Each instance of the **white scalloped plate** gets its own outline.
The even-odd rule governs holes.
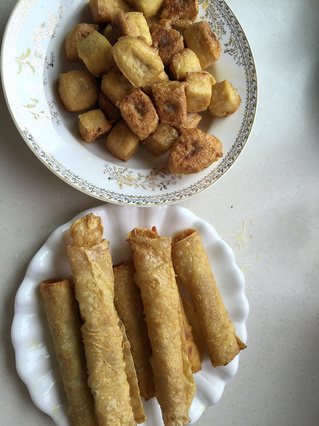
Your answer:
[[[223,143],[223,158],[202,172],[187,176],[169,174],[166,168],[167,157],[154,158],[143,146],[126,164],[111,155],[106,148],[105,141],[92,144],[85,143],[79,136],[77,128],[77,113],[69,113],[62,107],[56,88],[56,82],[60,73],[83,66],[66,60],[63,46],[66,35],[75,24],[82,22],[92,22],[87,0],[20,0],[9,19],[3,39],[1,61],[2,80],[5,97],[13,119],[24,140],[36,156],[53,172],[73,187],[96,198],[114,203],[137,205],[159,205],[177,202],[189,198],[213,185],[234,163],[242,151],[247,141],[253,124],[257,102],[257,79],[253,57],[246,37],[236,18],[225,2],[221,0],[199,0],[200,8],[199,18],[208,20],[221,42],[223,50],[220,58],[210,69],[217,81],[228,79],[237,88],[242,100],[239,110],[227,119],[213,119],[207,111],[198,127],[217,136]]]
[[[70,425],[67,414],[67,404],[59,371],[39,291],[39,284],[42,280],[55,277],[65,277],[71,274],[67,256],[67,246],[70,242],[69,229],[74,220],[91,212],[101,217],[104,225],[104,237],[109,239],[113,262],[117,263],[130,257],[129,245],[125,241],[127,233],[137,226],[149,227],[156,226],[160,235],[173,236],[176,232],[190,227],[198,230],[211,262],[213,271],[231,321],[235,324],[236,334],[246,343],[247,338],[246,324],[249,309],[244,290],[245,285],[244,276],[236,264],[232,250],[219,236],[210,224],[196,216],[187,209],[179,206],[168,206],[156,207],[151,209],[106,204],[83,212],[71,221],[56,229],[32,260],[27,270],[26,275],[17,293],[15,303],[15,313],[12,328],[12,340],[16,356],[16,365],[19,376],[25,383],[36,406],[51,417],[57,425],[63,426]],[[238,369],[239,355],[225,367],[213,368],[206,354],[202,370],[195,375],[197,390],[190,412],[192,423],[196,422],[206,408],[219,400],[228,381],[234,377]],[[144,404],[148,419],[145,425],[162,425],[161,412],[156,400],[152,399]]]

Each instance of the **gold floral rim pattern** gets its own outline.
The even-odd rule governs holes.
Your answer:
[[[11,61],[6,61],[3,53],[2,58],[2,73],[15,75],[15,82],[23,77],[28,89],[22,101],[18,90],[9,94],[8,85],[4,84],[8,105],[17,126],[28,145],[43,163],[63,180],[80,190],[96,198],[116,203],[138,205],[157,205],[177,202],[188,198],[208,188],[222,176],[232,165],[240,154],[248,139],[253,124],[257,103],[257,79],[253,57],[248,42],[238,21],[226,3],[221,0],[199,0],[200,10],[199,19],[206,19],[222,42],[223,52],[242,73],[244,77],[244,85],[242,96],[244,96],[243,115],[234,140],[222,159],[204,173],[192,178],[169,174],[164,167],[141,170],[115,165],[104,161],[99,179],[84,179],[78,171],[67,165],[53,153],[49,151],[42,139],[41,130],[49,127],[53,128],[50,139],[58,127],[63,127],[63,121],[53,91],[49,86],[53,83],[51,73],[56,67],[58,53],[52,50],[52,41],[61,28],[64,12],[68,5],[61,0],[51,11],[49,5],[46,15],[34,26],[34,17],[29,32],[29,44],[21,39],[25,24],[33,9],[38,8],[45,0],[20,0],[9,22],[5,36],[5,46],[12,46]],[[84,4],[79,0],[78,4]]]

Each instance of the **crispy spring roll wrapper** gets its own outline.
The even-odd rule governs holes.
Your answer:
[[[152,351],[151,362],[157,399],[161,408],[163,420],[166,426],[181,426],[191,422],[188,415],[194,396],[196,387],[187,353],[184,331],[182,321],[180,300],[171,259],[171,239],[158,236],[155,229],[151,230],[144,228],[136,228],[127,235],[127,241],[131,244],[136,272],[136,281],[140,288]]]
[[[208,258],[201,240],[200,236],[197,231],[190,229],[178,233],[174,238],[172,245],[172,259],[175,271],[178,277],[184,284],[190,295],[204,336],[209,350],[209,354],[213,367],[222,366],[227,364],[232,361],[237,354],[247,346],[236,336],[234,326],[228,318],[226,309],[213,275]]]
[[[182,297],[182,302],[184,309],[184,311],[188,320],[189,325],[191,326],[192,332],[192,336],[197,348],[199,355],[200,362],[202,363],[204,358],[205,346],[205,340],[200,328],[200,325],[193,306],[185,297]]]
[[[134,280],[135,269],[133,260],[129,260],[121,263],[113,267],[115,287],[115,293],[114,304],[120,318],[123,322],[125,327],[127,337],[130,343],[141,395],[147,400],[155,396],[155,388],[153,380],[153,372],[150,364],[151,350],[147,327],[144,318],[144,309],[139,287]]]
[[[86,379],[88,379],[79,318],[76,303],[68,280],[53,280],[41,281],[40,288],[41,294],[45,309],[50,331],[52,336],[56,354],[63,381],[64,387],[69,405],[69,414],[72,424],[76,426],[92,426],[97,425],[94,409],[93,398]]]
[[[189,361],[190,361],[192,373],[194,374],[202,369],[200,354],[194,339],[192,328],[189,322],[185,312],[182,297],[180,296],[181,311],[183,327],[184,331],[185,338],[188,357]]]
[[[75,294],[78,301],[83,324],[81,328],[87,364],[88,376],[88,382],[94,398],[96,416],[99,425],[136,425],[132,408],[130,394],[130,388],[127,378],[123,356],[123,334],[119,326],[119,318],[114,306],[114,281],[111,257],[108,240],[102,239],[103,229],[101,219],[93,214],[89,214],[73,223],[70,229],[70,234],[74,243],[68,247],[68,254],[75,287]]]
[[[130,387],[130,392],[131,402],[135,420],[138,424],[145,422],[147,419],[144,410],[143,404],[141,398],[138,380],[132,355],[131,348],[129,341],[125,332],[125,328],[124,324],[120,321],[120,327],[123,334],[123,355],[125,363],[125,369],[128,380]]]

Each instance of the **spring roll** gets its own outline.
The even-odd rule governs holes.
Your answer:
[[[53,280],[42,281],[40,285],[40,290],[45,309],[50,331],[51,333],[58,362],[69,406],[69,414],[72,424],[76,426],[92,426],[97,425],[94,409],[93,401],[93,397],[87,382],[87,376],[86,363],[80,327],[80,321],[75,300],[68,280]]]
[[[205,340],[201,331],[199,322],[197,317],[193,306],[189,300],[188,300],[184,297],[182,297],[182,302],[184,309],[185,314],[187,318],[188,322],[191,327],[193,340],[197,348],[199,356],[200,362],[202,363],[204,358],[205,346]]]
[[[99,425],[136,425],[130,398],[130,388],[127,378],[123,353],[123,334],[119,326],[119,318],[114,306],[114,281],[111,254],[109,248],[109,243],[106,239],[102,239],[103,229],[101,218],[89,213],[88,215],[74,222],[70,229],[70,233],[73,243],[68,246],[68,255],[75,286],[75,296],[78,301],[83,324],[81,328],[87,364],[88,376],[88,382],[94,398],[95,412]]]
[[[187,353],[186,345],[182,321],[180,300],[171,259],[171,238],[159,237],[155,228],[151,230],[144,228],[136,228],[127,235],[127,240],[131,245],[136,272],[136,281],[140,288],[152,351],[151,364],[152,365],[156,396],[161,408],[163,420],[166,426],[180,426],[191,422],[188,413],[194,397],[196,387]]]
[[[187,352],[189,361],[190,361],[192,373],[194,374],[202,369],[200,354],[194,339],[192,327],[189,322],[184,308],[183,301],[182,297],[180,296],[181,311],[183,328],[185,337]]]
[[[134,262],[130,260],[121,263],[113,267],[115,287],[115,296],[114,300],[115,306],[120,318],[124,324],[127,336],[131,346],[131,350],[136,370],[141,396],[147,400],[155,396],[155,389],[153,379],[153,372],[150,364],[151,350],[147,327],[144,318],[144,310],[139,287],[134,280],[135,269]]]
[[[139,386],[133,358],[131,350],[131,346],[127,337],[124,324],[120,320],[120,327],[123,334],[123,355],[125,363],[125,369],[129,384],[130,388],[130,394],[131,402],[135,420],[138,424],[145,422],[147,418],[145,414],[140,392]]]
[[[231,362],[234,358],[246,345],[236,336],[234,326],[228,318],[226,309],[213,275],[208,258],[201,240],[200,236],[197,231],[189,229],[180,233],[174,237],[172,245],[172,260],[177,277],[183,282],[190,295],[204,336],[207,344],[211,361],[213,366],[223,366]]]

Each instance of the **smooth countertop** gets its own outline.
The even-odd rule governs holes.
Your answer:
[[[181,204],[213,225],[219,234],[234,250],[237,262],[244,273],[250,312],[247,323],[248,347],[240,356],[239,369],[235,378],[227,385],[220,401],[215,406],[208,408],[198,422],[198,426],[220,425],[309,426],[318,425],[319,341],[318,337],[319,315],[319,289],[318,280],[319,258],[319,80],[319,2],[308,0],[301,2],[293,1],[229,0],[228,4],[240,22],[249,41],[256,64],[258,80],[258,107],[254,125],[247,146],[230,171],[211,188]],[[37,159],[24,142],[12,120],[1,91],[0,138],[0,201],[0,261],[1,265],[0,294],[1,324],[0,425],[17,426],[53,425],[52,420],[35,407],[24,384],[17,375],[10,331],[14,313],[14,298],[30,260],[54,230],[83,210],[100,205],[101,201],[80,193],[55,176]],[[2,0],[0,4],[0,29],[2,37],[6,24],[16,0]]]

